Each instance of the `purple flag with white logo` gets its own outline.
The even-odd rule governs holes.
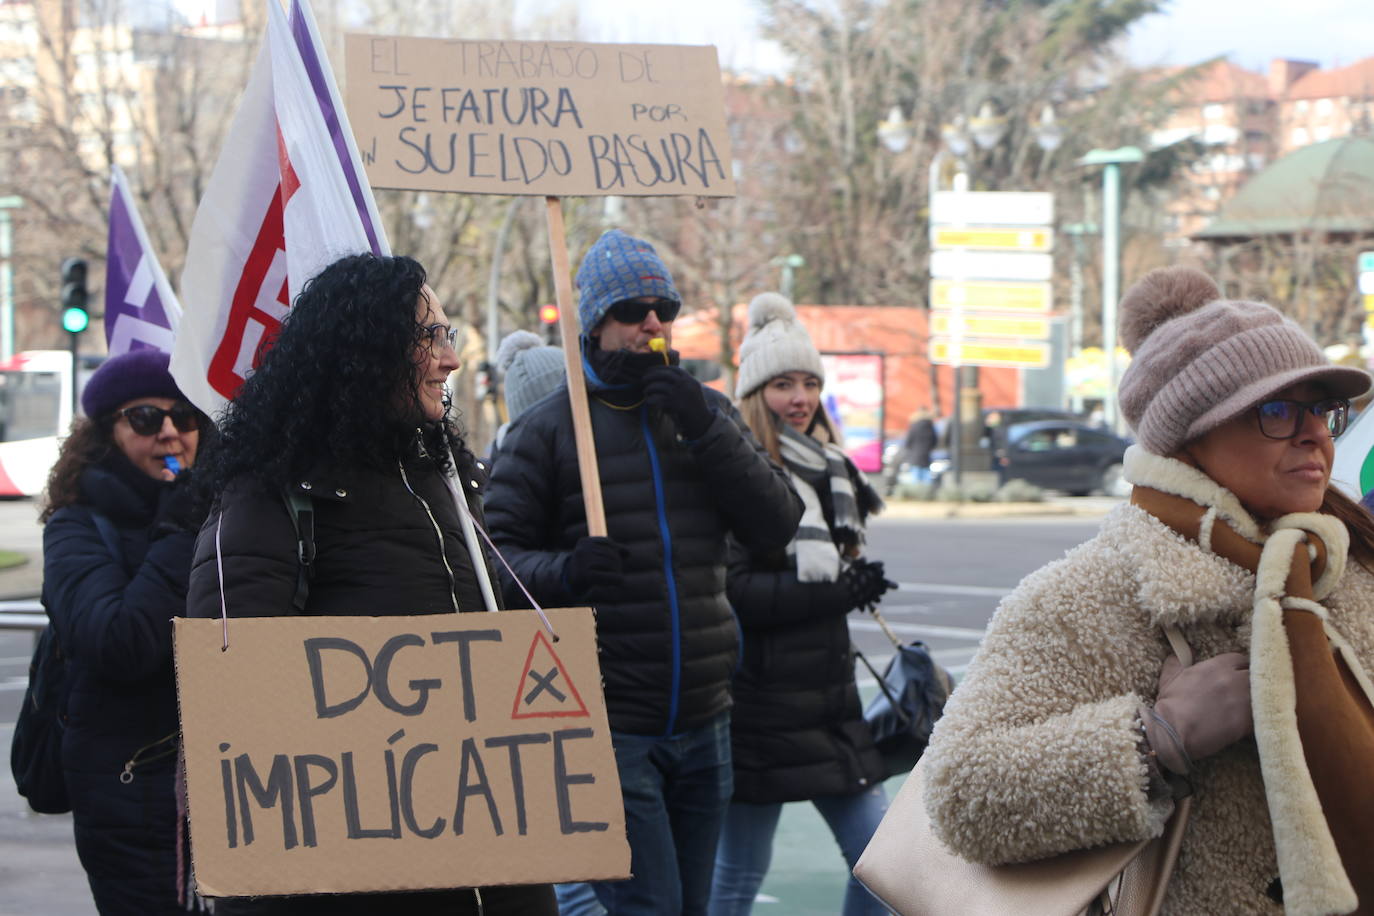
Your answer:
[[[105,330],[109,354],[114,356],[131,350],[149,348],[171,352],[181,313],[180,305],[151,247],[122,171],[116,164],[112,171],[112,183],[105,291]]]

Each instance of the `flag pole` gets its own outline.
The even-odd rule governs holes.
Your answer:
[[[589,535],[603,537],[607,535],[601,488],[581,354],[577,321],[573,312],[571,276],[561,198],[549,195],[546,199],[546,214],[559,318],[559,326],[564,355],[580,475]]]

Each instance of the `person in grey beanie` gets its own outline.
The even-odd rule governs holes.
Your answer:
[[[565,364],[561,349],[544,344],[536,334],[524,330],[517,330],[503,338],[498,345],[496,364],[501,376],[507,419],[497,430],[492,451],[500,448],[509,427],[529,408],[563,384],[565,379]]]
[[[609,914],[704,914],[720,825],[731,791],[729,726],[730,678],[739,651],[737,627],[725,594],[726,535],[760,550],[786,547],[802,514],[799,498],[724,396],[701,385],[680,366],[679,354],[671,348],[672,327],[682,304],[670,272],[650,243],[611,229],[586,252],[577,275],[581,358],[604,497],[607,537],[588,536],[571,415],[566,387],[532,405],[509,429],[499,453],[485,504],[491,537],[531,595],[542,604],[595,606],[605,695],[624,799],[633,878],[592,885]],[[525,601],[519,586],[508,580],[504,591],[512,605]]]
[[[1373,799],[1367,785],[1374,756],[1370,673],[1374,665],[1374,519],[1330,484],[1335,439],[1346,427],[1350,400],[1371,387],[1365,371],[1332,365],[1302,328],[1266,303],[1226,299],[1210,278],[1194,269],[1166,268],[1145,274],[1121,302],[1121,339],[1133,355],[1117,391],[1121,410],[1138,438],[1123,461],[1133,496],[1106,517],[1097,536],[1026,579],[1003,600],[968,671],[950,698],[921,763],[925,806],[935,833],[960,857],[983,864],[1027,862],[1101,844],[1147,840],[1182,824],[1181,846],[1160,912],[1174,914],[1368,913],[1374,904]],[[1189,816],[1174,814],[1184,796],[1191,797]]]

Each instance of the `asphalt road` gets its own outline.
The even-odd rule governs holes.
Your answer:
[[[1096,518],[1037,517],[976,520],[878,520],[871,526],[869,555],[886,562],[888,575],[902,586],[884,600],[881,613],[903,639],[920,638],[928,643],[938,660],[957,675],[967,664],[1000,597],[1026,574],[1091,536],[1098,523]],[[14,789],[8,767],[0,767],[0,916],[93,916],[94,910],[72,845],[70,817],[32,815]],[[774,863],[755,913],[817,916],[838,913],[846,870],[826,827],[810,805],[787,806],[775,845]],[[28,632],[0,629],[0,748],[7,747],[26,681],[33,636]],[[37,552],[40,538],[32,502],[0,502],[0,548]],[[857,615],[850,619],[854,641],[880,671],[892,653],[891,645],[873,619]],[[0,571],[0,597],[35,589],[38,569],[31,567]],[[861,686],[871,692],[873,679],[862,667],[859,672]]]

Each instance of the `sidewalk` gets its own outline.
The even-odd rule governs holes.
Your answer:
[[[31,551],[18,551],[28,556],[28,562],[12,567],[0,570],[0,600],[10,600],[36,598],[40,595],[43,570],[41,556]]]

